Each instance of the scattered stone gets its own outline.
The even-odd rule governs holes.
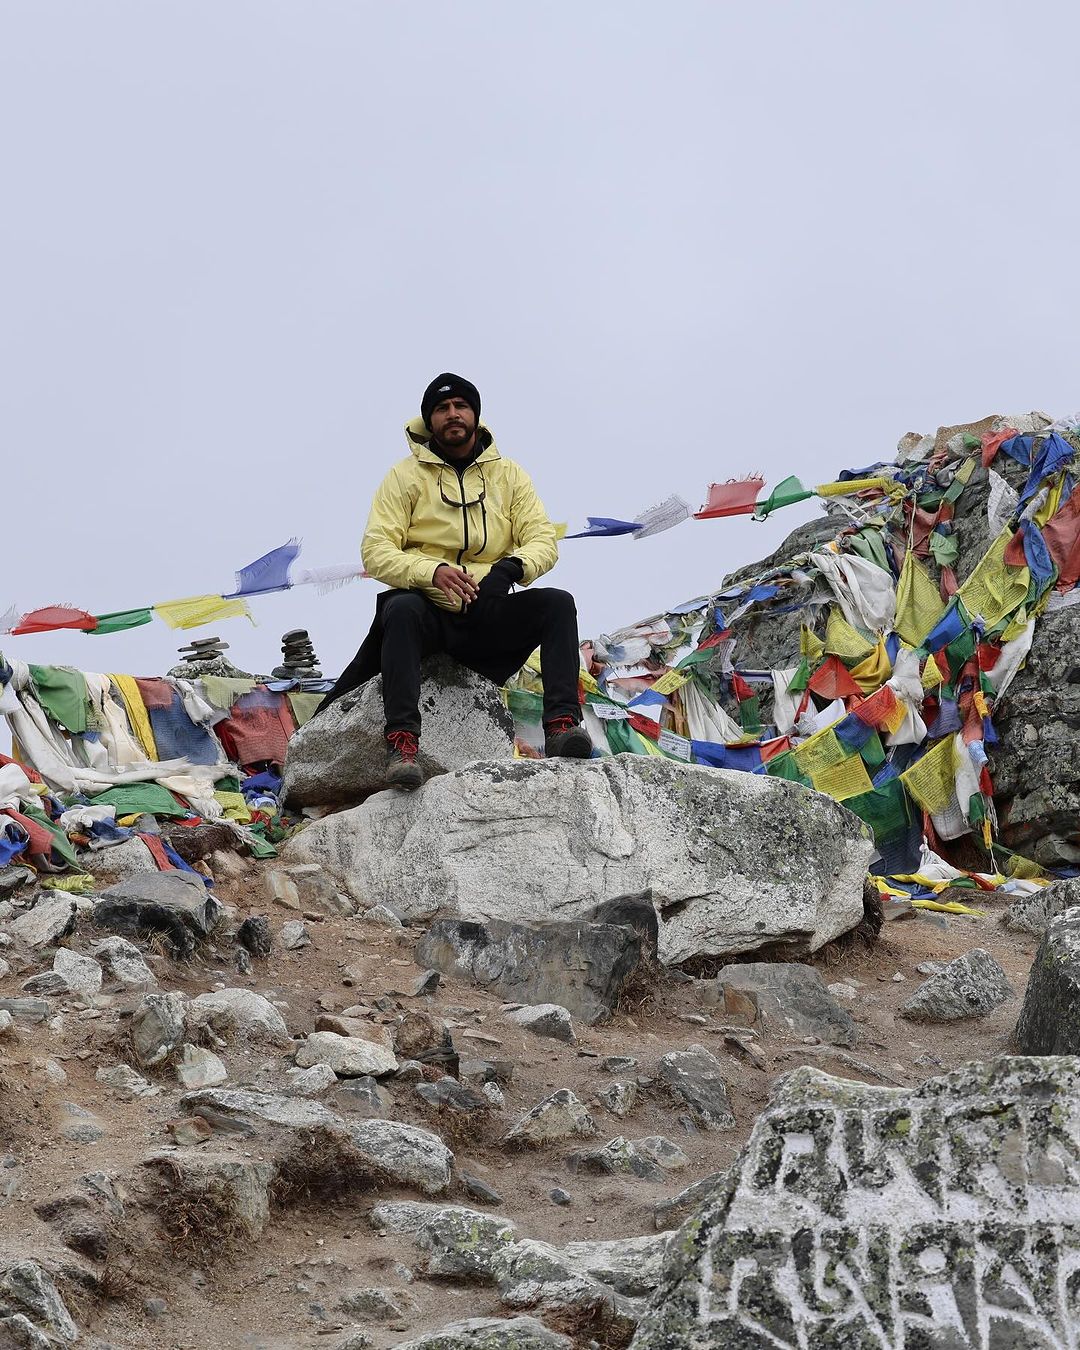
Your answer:
[[[399,1345],[399,1350],[572,1350],[573,1342],[566,1336],[550,1330],[541,1322],[530,1316],[520,1315],[509,1318],[473,1318],[451,1324]]]
[[[1068,878],[1042,888],[1029,895],[1023,895],[1014,900],[1002,918],[1002,925],[1010,931],[1029,934],[1040,937],[1045,933],[1051,921],[1069,909],[1080,906],[1080,878]]]
[[[466,1194],[469,1198],[480,1203],[498,1206],[503,1203],[502,1197],[495,1189],[479,1178],[464,1172],[459,1172],[459,1179]]]
[[[852,986],[841,981],[831,983],[826,986],[827,991],[833,998],[847,1002],[855,1001],[857,997],[857,990]]]
[[[259,1237],[269,1221],[269,1186],[275,1174],[274,1166],[268,1162],[200,1149],[154,1154],[144,1160],[144,1165],[156,1171],[166,1183],[161,1203],[165,1206],[186,1198],[209,1201],[220,1215],[218,1222],[222,1227],[236,1227],[250,1240]]]
[[[78,1340],[78,1329],[51,1277],[43,1268],[33,1261],[23,1261],[7,1267],[0,1276],[0,1307],[6,1307],[29,1318],[32,1323],[66,1343]]]
[[[104,1137],[106,1132],[104,1124],[93,1112],[74,1103],[66,1102],[61,1105],[62,1122],[59,1128],[59,1134],[65,1139],[81,1145],[97,1143]]]
[[[616,1081],[601,1090],[598,1095],[601,1102],[612,1114],[622,1117],[628,1114],[636,1102],[638,1090],[637,1085],[633,1082]]]
[[[404,1014],[393,1029],[392,1040],[394,1051],[400,1058],[416,1060],[422,1062],[456,1062],[451,1034],[445,1023],[425,1011],[413,1010]]]
[[[725,1173],[717,1172],[693,1183],[675,1196],[660,1202],[654,1208],[654,1225],[657,1231],[665,1231],[678,1228],[694,1213],[699,1209],[724,1179]]]
[[[311,940],[309,931],[305,923],[299,920],[293,920],[285,923],[282,927],[279,934],[282,946],[286,950],[297,950],[310,945]]]
[[[390,1097],[379,1085],[373,1076],[360,1076],[339,1084],[333,1096],[333,1104],[341,1111],[370,1118],[380,1118],[386,1116],[391,1105]]]
[[[332,1129],[344,1125],[340,1117],[320,1103],[307,1099],[244,1089],[210,1088],[186,1094],[179,1102],[182,1108],[211,1120],[209,1113],[247,1125],[264,1123],[287,1129],[308,1130],[323,1128]]]
[[[710,1052],[700,1045],[694,1045],[683,1051],[672,1052],[662,1056],[658,1065],[658,1078],[688,1105],[695,1121],[708,1130],[726,1130],[734,1127],[735,1120],[720,1064]]]
[[[301,864],[285,868],[287,876],[292,880],[297,891],[302,909],[318,911],[331,916],[346,916],[354,914],[357,908],[355,901],[341,894],[334,880],[318,864]]]
[[[667,1172],[681,1169],[689,1164],[689,1160],[682,1150],[661,1135],[638,1140],[628,1140],[623,1137],[612,1139],[600,1149],[573,1153],[566,1160],[572,1172],[595,1175],[623,1174],[651,1181],[663,1181]]]
[[[405,1319],[416,1311],[415,1300],[403,1291],[378,1288],[366,1288],[348,1292],[336,1305],[336,1310],[352,1318],[357,1318],[367,1321],[384,1321]]]
[[[566,1008],[553,1004],[542,1004],[531,1007],[524,1007],[511,1010],[506,1014],[511,1021],[537,1035],[569,1043],[575,1040],[571,1016]]]
[[[305,1069],[297,1068],[289,1068],[284,1075],[288,1091],[294,1095],[307,1097],[318,1096],[337,1083],[337,1076],[329,1065],[319,1063]]]
[[[306,1068],[316,1064],[326,1064],[340,1077],[371,1076],[378,1076],[394,1072],[398,1061],[392,1052],[370,1041],[348,1036],[342,1036],[330,1031],[311,1032],[297,1047],[295,1061],[299,1067]]]
[[[615,1055],[604,1057],[601,1061],[601,1068],[607,1073],[623,1073],[637,1066],[637,1060],[632,1057]]]
[[[497,1083],[493,1082],[486,1082],[482,1084],[481,1091],[483,1095],[494,1109],[502,1110],[505,1106],[505,1097],[501,1089]]]
[[[376,1228],[406,1234],[427,1254],[426,1273],[429,1277],[464,1279],[490,1278],[497,1258],[514,1240],[516,1226],[504,1219],[460,1206],[389,1201],[375,1206],[369,1215],[369,1222]]]
[[[76,903],[68,895],[43,893],[32,908],[10,922],[9,931],[14,938],[29,947],[36,948],[54,943],[74,932],[77,913]]]
[[[112,936],[98,942],[92,949],[93,955],[102,963],[109,978],[127,986],[147,988],[156,985],[156,978],[146,962],[140,949],[122,937]]]
[[[838,1005],[828,992],[817,970],[805,964],[756,962],[722,967],[717,976],[717,984],[727,1005],[728,990],[752,997],[768,1032],[775,1035],[815,1036],[823,1042],[848,1046],[854,1045],[857,1039],[857,1027],[849,1013]]]
[[[353,803],[382,790],[385,771],[384,719],[381,676],[339,699],[304,725],[290,740],[284,768],[283,797],[293,807]],[[502,702],[497,686],[443,656],[429,658],[423,666],[420,702],[424,725],[419,762],[428,779],[478,760],[511,760],[513,752],[513,721]],[[321,862],[333,876],[338,872],[328,861],[291,847],[285,852],[297,861]]]
[[[927,961],[918,964],[916,967],[916,972],[924,976],[930,976],[938,974],[944,971],[949,963],[941,961]]]
[[[450,1183],[453,1154],[438,1136],[421,1128],[394,1121],[372,1119],[346,1125],[347,1136],[354,1152],[379,1175],[394,1184],[413,1187],[427,1194],[439,1194],[446,1190]]]
[[[508,1000],[527,1005],[560,1005],[589,1025],[608,1017],[615,1010],[624,986],[640,962],[641,942],[632,930],[610,923],[556,923],[528,925],[502,921],[477,922],[441,917],[430,927],[416,948],[416,960],[455,978],[467,980]]]
[[[559,1089],[539,1103],[515,1123],[504,1137],[504,1143],[512,1145],[541,1145],[573,1137],[587,1137],[596,1133],[596,1125],[583,1103],[568,1089]]]
[[[439,970],[430,969],[423,972],[415,982],[408,996],[416,998],[433,996],[437,992],[441,978]]]
[[[420,1082],[415,1085],[413,1092],[429,1105],[438,1108],[445,1108],[464,1113],[490,1110],[491,1104],[484,1095],[450,1077],[444,1077],[435,1082]]]
[[[46,1000],[39,998],[0,998],[0,1011],[5,1011],[9,1013],[17,1020],[32,1022],[41,1022],[50,1014],[50,1006]]]
[[[404,926],[400,917],[393,909],[386,905],[376,904],[364,911],[361,917],[367,924],[394,929],[402,929]]]
[[[55,971],[49,970],[34,975],[23,982],[21,988],[24,993],[46,997],[64,997],[70,992],[66,979]]]
[[[141,1067],[151,1067],[167,1060],[179,1047],[185,1037],[185,998],[180,992],[158,994],[147,994],[131,1016],[130,1037],[135,1060]]]
[[[1070,1162],[1080,1133],[1080,1069],[1075,1060],[1002,1057],[988,1064],[970,1064],[911,1089],[867,1086],[802,1066],[784,1077],[776,1095],[757,1120],[739,1160],[683,1231],[689,1238],[670,1242],[662,1276],[663,1296],[652,1302],[638,1328],[634,1350],[687,1350],[688,1346],[828,1345],[897,1347],[912,1344],[912,1314],[921,1320],[916,1339],[927,1345],[1066,1346],[1075,1335],[1075,1306],[1061,1282],[1074,1267],[1080,1176]],[[809,1272],[837,1268],[838,1252],[846,1275],[829,1284],[829,1298],[807,1297]],[[994,1308],[989,1332],[978,1330],[963,1311]]]
[[[943,970],[927,979],[899,1008],[898,1015],[912,1021],[947,1022],[970,1017],[985,1016],[1011,997],[1013,992],[1001,967],[985,950],[976,948],[948,963]]]
[[[218,1086],[227,1080],[228,1072],[225,1065],[219,1057],[206,1049],[189,1044],[185,1044],[181,1047],[179,1060],[176,1065],[176,1077],[182,1088],[190,1091]]]
[[[90,1005],[101,989],[102,981],[102,968],[96,960],[62,947],[55,952],[53,970],[64,979],[70,991]]]
[[[1017,1028],[1017,1040],[1022,1053],[1030,1055],[1074,1055],[1080,1053],[1080,909],[1072,908],[1056,918],[1050,919],[1032,964]]]
[[[873,848],[857,820],[841,804],[778,778],[681,764],[660,758],[624,755],[586,761],[477,763],[431,779],[410,796],[377,792],[357,808],[319,818],[288,842],[284,851],[291,860],[318,862],[362,902],[392,906],[405,921],[427,920],[438,911],[484,922],[584,921],[606,900],[652,890],[660,914],[658,952],[661,963],[674,966],[697,956],[723,956],[783,943],[793,952],[812,952],[857,925],[863,918],[863,884]],[[296,745],[329,711],[304,727],[290,745],[290,759]]]
[[[7,901],[23,887],[36,880],[36,875],[31,869],[17,865],[13,865],[0,868],[0,901]]]
[[[188,1147],[200,1145],[208,1141],[213,1136],[213,1130],[206,1120],[199,1115],[171,1121],[165,1127],[173,1143],[182,1147]]]
[[[484,1082],[493,1082],[505,1085],[512,1080],[514,1067],[513,1060],[504,1060],[471,1059],[460,1061],[459,1077],[463,1079],[476,1078]]]
[[[114,1066],[98,1068],[94,1078],[125,1099],[143,1098],[158,1095],[162,1088],[151,1083],[128,1065],[122,1063]]]
[[[14,1036],[14,1020],[12,1015],[7,1009],[0,1012],[0,1037],[6,1037],[10,1035]]]
[[[572,1197],[568,1192],[561,1188],[555,1187],[549,1193],[549,1197],[552,1202],[558,1206],[565,1207],[572,1204]]]
[[[272,951],[272,934],[269,920],[263,915],[252,915],[245,918],[236,931],[236,942],[254,957],[268,958]]]
[[[92,923],[97,927],[129,937],[160,934],[176,958],[187,958],[193,953],[196,945],[208,937],[217,921],[221,907],[199,878],[185,871],[174,870],[130,877],[105,890],[91,912]]]
[[[303,909],[296,883],[283,871],[272,869],[265,874],[266,887],[270,898],[276,903],[287,909],[299,912]]]
[[[201,994],[191,999],[187,1007],[187,1022],[189,1033],[206,1030],[227,1041],[232,1039],[286,1046],[291,1039],[281,1014],[266,998],[251,990],[236,988],[227,988]]]

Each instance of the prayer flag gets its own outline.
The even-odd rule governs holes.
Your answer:
[[[153,613],[149,607],[96,616],[96,627],[84,631],[91,635],[105,635],[144,625],[152,621]]]
[[[706,504],[694,514],[694,518],[701,519],[717,518],[739,514],[751,514],[755,511],[757,497],[764,486],[764,479],[759,476],[754,476],[739,480],[729,480],[724,483],[714,483],[709,485]]]
[[[796,476],[790,476],[775,486],[768,498],[756,504],[756,508],[753,513],[753,518],[758,521],[766,519],[771,512],[814,496],[814,492],[806,488]]]
[[[251,616],[245,601],[238,598],[225,598],[219,595],[203,595],[158,604],[153,607],[155,611],[172,629],[189,629],[228,618]]]
[[[71,607],[51,606],[37,609],[24,614],[19,620],[18,625],[11,629],[13,635],[29,634],[64,629],[87,631],[92,630],[98,621],[86,611]]]
[[[588,516],[587,521],[587,527],[584,531],[574,534],[564,536],[568,539],[590,537],[617,536],[634,533],[643,527],[637,522],[629,522],[612,518],[600,518]]]
[[[838,698],[842,699],[861,694],[862,690],[836,655],[829,655],[809,679],[808,686],[811,692],[831,702]]]
[[[289,568],[300,552],[300,541],[295,537],[286,543],[238,570],[236,574],[236,591],[229,598],[283,590],[290,586]]]
[[[662,502],[641,512],[635,520],[641,527],[635,534],[635,539],[642,539],[669,530],[691,516],[692,510],[691,505],[679,496],[673,495]]]

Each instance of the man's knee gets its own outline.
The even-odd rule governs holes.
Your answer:
[[[557,588],[544,588],[538,593],[543,595],[550,612],[567,618],[576,617],[576,604],[573,596],[570,592]]]
[[[423,596],[413,591],[401,590],[390,593],[383,604],[382,620],[385,626],[407,623],[415,623],[421,621],[425,615],[427,602]]]

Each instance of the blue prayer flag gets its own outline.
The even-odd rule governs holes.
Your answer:
[[[289,568],[300,552],[300,541],[295,538],[240,569],[236,574],[236,591],[229,598],[279,591],[290,587]]]
[[[634,533],[645,527],[639,522],[631,522],[610,518],[600,518],[587,516],[587,530],[570,535],[565,535],[567,539],[576,538],[625,535]]]

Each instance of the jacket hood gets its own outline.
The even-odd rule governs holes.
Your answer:
[[[443,465],[447,463],[431,448],[432,434],[418,415],[405,424],[405,431],[407,444],[412,455],[421,462]],[[484,448],[474,462],[489,462],[500,457],[492,433],[482,420],[478,425],[478,437]]]

